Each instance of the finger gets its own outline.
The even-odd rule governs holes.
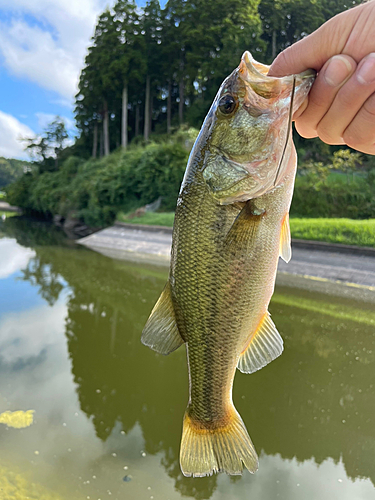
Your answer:
[[[357,66],[355,60],[348,56],[344,55],[336,55],[327,62],[319,73],[313,85],[308,97],[308,104],[303,111],[299,110],[295,117],[297,130],[300,135],[306,138],[316,137],[318,124],[330,108],[340,88],[345,84],[355,71]]]
[[[343,134],[365,102],[375,90],[375,52],[367,56],[361,61],[352,77],[344,84],[338,92],[331,106],[317,126],[318,135],[322,140],[328,144],[338,144],[342,143]]]
[[[358,20],[363,17],[365,9],[370,10],[363,4],[342,13],[334,17],[324,24],[316,31],[286,49],[278,55],[272,64],[268,73],[271,76],[281,76],[299,73],[307,69],[312,68],[319,71],[327,60],[335,55],[343,52],[347,41],[351,38],[352,33]],[[368,50],[361,55],[358,60],[357,55],[360,51],[358,45],[354,48],[355,58],[358,62],[366,53],[370,53],[372,49]],[[375,11],[375,7],[371,9]]]
[[[373,34],[373,29],[375,22],[375,1],[373,0],[343,12],[330,19],[314,32],[286,49],[277,56],[271,66],[268,75],[273,76],[281,76],[299,73],[307,69],[312,68],[319,71],[327,60],[336,54],[350,54],[358,62],[367,54],[374,51],[375,41]]]
[[[344,130],[343,138],[346,144],[355,149],[364,153],[375,155],[375,94],[372,94],[366,101],[360,110],[345,131]]]

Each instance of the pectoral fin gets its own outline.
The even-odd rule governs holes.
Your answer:
[[[257,209],[253,201],[249,200],[243,207],[241,211],[238,215],[229,231],[228,232],[224,241],[224,249],[232,253],[237,254],[243,252],[243,250],[250,246],[254,240],[259,230],[259,227],[265,213],[264,210]]]
[[[252,373],[262,368],[280,355],[283,350],[283,341],[272,320],[268,311],[267,311],[254,334],[253,334],[247,347],[240,356],[237,367],[242,373]]]
[[[291,237],[289,221],[289,216],[288,212],[285,216],[282,224],[280,242],[280,249],[279,254],[282,259],[287,263],[290,261],[292,253],[291,246]]]
[[[177,326],[171,295],[170,283],[168,281],[161,295],[153,309],[143,330],[141,340],[143,344],[161,354],[167,355],[175,350],[184,343]]]

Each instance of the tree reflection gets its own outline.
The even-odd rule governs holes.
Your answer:
[[[45,245],[35,247],[37,255],[24,272],[24,278],[37,287],[50,305],[59,297],[65,281],[69,287],[66,333],[73,374],[82,411],[92,420],[97,436],[105,442],[119,421],[125,432],[129,432],[137,422],[141,425],[148,454],[163,452],[162,464],[181,494],[199,499],[210,498],[216,487],[216,477],[193,480],[183,477],[179,468],[178,457],[183,415],[187,401],[187,373],[184,348],[167,357],[160,356],[140,344],[140,334],[147,317],[165,282],[167,271],[114,261],[88,251]],[[285,340],[285,350],[281,358],[250,377],[237,373],[234,390],[234,402],[246,423],[258,451],[270,455],[279,454],[284,458],[295,458],[300,462],[312,458],[319,464],[329,457],[343,461],[348,476],[354,478],[369,477],[375,485],[374,457],[375,453],[375,376],[373,368],[375,357],[375,325],[362,319],[372,312],[362,304],[356,304],[345,299],[337,299],[338,310],[357,310],[361,313],[343,321],[324,306],[327,298],[306,292],[279,289],[271,308],[273,318]],[[304,300],[315,301],[321,310],[309,310],[301,305]],[[289,305],[283,304],[283,296],[288,297]]]

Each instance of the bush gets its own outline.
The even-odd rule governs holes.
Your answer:
[[[351,184],[337,183],[321,183],[313,184],[300,177],[297,177],[291,208],[291,215],[297,217],[330,218],[339,218],[362,219],[375,218],[375,199],[372,194],[373,190],[369,184],[364,184],[360,186]]]
[[[25,212],[37,212],[49,217],[58,214],[65,217],[73,213],[90,226],[101,227],[112,223],[118,212],[128,212],[162,197],[162,210],[169,211],[174,210],[178,193],[188,158],[189,152],[197,133],[196,129],[180,129],[172,136],[160,136],[147,145],[132,143],[127,150],[118,149],[106,158],[84,160],[73,156],[66,159],[58,171],[40,173],[36,171],[24,175],[6,189],[9,203],[20,206]],[[370,171],[366,180],[357,176],[359,180],[351,180],[348,185],[345,174],[336,173],[332,174],[330,166],[310,159],[300,165],[290,214],[300,217],[345,217],[355,219],[375,218],[375,199],[372,195],[375,183],[375,169]],[[340,165],[349,158],[353,163],[359,159],[353,154],[344,156],[340,154]]]
[[[66,159],[57,172],[34,173],[25,175],[8,188],[8,197],[10,202],[23,208],[25,212],[37,212],[48,217],[58,214],[65,217],[72,212],[90,226],[98,227],[111,224],[120,210],[126,212],[152,202],[162,195],[162,209],[171,210],[175,208],[177,196],[187,162],[189,152],[185,145],[190,145],[195,132],[190,129],[186,131],[180,131],[174,136],[144,145],[132,145],[125,151],[119,149],[107,157],[96,160],[92,159],[85,161],[72,156]]]

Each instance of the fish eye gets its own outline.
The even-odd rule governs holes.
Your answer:
[[[224,115],[228,116],[234,112],[237,106],[237,101],[232,95],[228,94],[222,96],[219,101],[218,106],[219,111]]]

